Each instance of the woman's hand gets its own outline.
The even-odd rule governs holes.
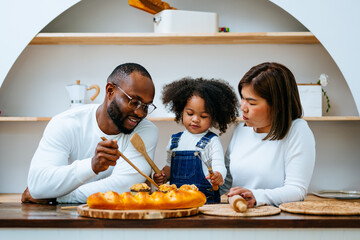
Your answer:
[[[228,194],[228,198],[229,197],[236,195],[239,195],[244,198],[247,202],[247,207],[249,208],[253,208],[256,204],[256,200],[252,192],[249,190],[245,188],[237,187],[233,187],[235,188],[231,188]]]
[[[210,179],[211,184],[214,185],[221,186],[224,182],[222,175],[217,171],[214,171],[212,176],[210,178],[210,175],[206,176],[206,179]]]

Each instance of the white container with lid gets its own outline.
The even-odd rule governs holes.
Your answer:
[[[213,33],[218,32],[218,14],[210,12],[189,11],[177,10],[164,10],[154,15],[154,32],[157,33]]]

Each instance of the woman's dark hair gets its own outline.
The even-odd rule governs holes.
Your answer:
[[[266,62],[251,68],[244,76],[239,83],[238,90],[241,97],[242,97],[241,92],[243,86],[251,84],[254,90],[258,95],[266,100],[270,107],[272,119],[270,131],[263,140],[269,139],[270,140],[280,140],[285,137],[291,127],[292,121],[302,116],[302,108],[295,78],[291,71],[286,67],[278,63]]]
[[[211,79],[209,80],[201,78],[194,79],[189,77],[187,77],[173,82],[164,86],[162,92],[162,100],[164,105],[171,111],[175,113],[175,121],[179,123],[182,119],[183,111],[189,99],[193,96],[198,96],[204,99],[205,103],[205,108],[212,118],[212,127],[216,128],[220,130],[220,134],[225,132],[229,124],[236,121],[236,120],[239,115],[239,103],[236,95],[232,87],[225,81],[217,79]]]

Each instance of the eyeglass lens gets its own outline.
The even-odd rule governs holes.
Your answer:
[[[156,108],[156,107],[153,103],[147,104],[143,103],[139,100],[134,99],[129,96],[124,90],[120,88],[117,84],[113,83],[113,85],[114,85],[124,93],[129,99],[128,105],[129,107],[130,108],[134,110],[139,109],[141,106],[142,108],[142,109],[145,113],[149,114],[155,110]]]
[[[145,104],[140,101],[135,99],[131,99],[129,102],[129,107],[133,109],[139,109],[141,107],[144,112],[149,114],[155,110],[155,106],[152,104]]]

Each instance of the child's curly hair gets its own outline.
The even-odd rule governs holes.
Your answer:
[[[220,131],[220,134],[225,133],[229,123],[236,122],[236,118],[240,115],[238,110],[239,106],[238,99],[232,87],[225,81],[218,79],[209,79],[198,78],[194,79],[189,77],[185,77],[164,86],[162,92],[162,101],[166,108],[175,113],[175,120],[178,124],[182,119],[183,111],[189,99],[195,95],[204,99],[205,103],[205,108],[212,118],[212,126]]]

